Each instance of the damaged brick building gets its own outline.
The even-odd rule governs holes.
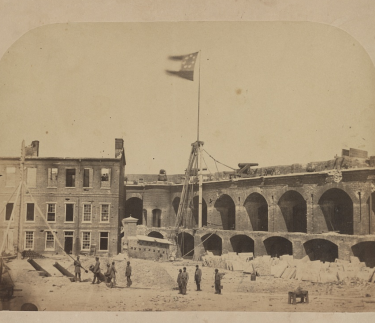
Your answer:
[[[0,237],[4,239],[6,252],[10,252],[14,249],[31,250],[40,253],[61,253],[57,238],[67,253],[89,252],[117,254],[120,249],[119,239],[121,222],[124,212],[124,202],[125,190],[124,185],[125,159],[123,143],[123,139],[115,139],[115,158],[75,158],[39,157],[39,141],[33,141],[31,146],[27,147],[24,165],[24,177],[27,187],[22,200],[17,199],[16,190],[21,180],[20,167],[20,157],[0,157],[0,196],[2,213],[0,220]],[[13,221],[9,222],[13,211]],[[55,234],[50,233],[49,225]]]
[[[307,255],[313,260],[333,261],[337,258],[346,260],[353,255],[358,257],[368,265],[375,266],[375,195],[374,191],[375,173],[375,156],[368,157],[365,151],[354,149],[342,150],[342,155],[329,161],[262,168],[248,169],[239,176],[229,173],[218,173],[207,177],[203,183],[203,227],[198,229],[198,185],[193,183],[189,207],[178,236],[182,255],[198,256],[209,250],[218,255],[229,252],[254,252],[255,256],[266,255],[279,256],[287,253],[299,259]],[[165,173],[158,175],[127,175],[126,190],[125,217],[131,216],[138,219],[138,233],[160,238],[174,239],[175,231],[174,227],[182,189],[181,179],[183,175],[174,175],[166,177]]]

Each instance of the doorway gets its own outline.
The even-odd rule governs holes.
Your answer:
[[[64,251],[68,254],[72,254],[73,246],[73,231],[65,231],[64,234],[65,241],[64,242]]]

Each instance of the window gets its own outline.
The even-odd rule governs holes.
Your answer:
[[[82,232],[82,250],[90,250],[91,242],[91,232]]]
[[[34,245],[34,232],[32,231],[26,231],[25,234],[25,249],[33,249]]]
[[[100,250],[108,250],[108,243],[109,233],[107,232],[100,232],[99,251]]]
[[[27,186],[30,188],[35,188],[36,186],[36,174],[37,168],[27,168]]]
[[[74,169],[66,169],[66,187],[75,187],[75,174],[76,170]]]
[[[48,205],[47,203],[47,221],[50,222],[55,222],[56,220],[56,204],[53,204],[49,203]]]
[[[15,167],[6,167],[6,187],[15,187]]]
[[[100,221],[103,222],[109,222],[109,204],[101,204],[101,214]]]
[[[57,187],[58,172],[58,168],[48,168],[48,187]]]
[[[65,222],[73,222],[74,220],[74,204],[65,204]]]
[[[45,249],[53,249],[54,251],[55,245],[55,241],[53,233],[49,231],[47,231],[46,234],[46,238]]]
[[[92,205],[90,204],[84,204],[83,207],[83,222],[91,222],[92,209]]]
[[[5,220],[8,221],[10,220],[13,209],[14,204],[12,203],[7,203],[6,208],[6,216]]]
[[[110,181],[111,169],[109,168],[102,168],[101,171],[101,188],[110,188]]]
[[[93,169],[89,168],[85,168],[83,174],[83,187],[92,187]]]
[[[34,221],[34,203],[27,203],[26,212],[26,221]]]

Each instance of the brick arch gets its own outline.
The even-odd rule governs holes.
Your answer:
[[[298,191],[293,189],[287,191],[282,194],[277,203],[280,209],[286,225],[288,232],[300,232],[307,233],[307,203],[305,198]]]
[[[290,188],[277,189],[273,194],[269,194],[271,195],[269,199],[268,199],[265,197],[270,207],[271,205],[272,207],[272,202],[274,202],[276,206],[278,203],[278,202],[283,195],[289,191],[294,191],[300,194],[306,202],[307,204],[311,198],[311,194],[305,188],[297,187],[288,187]],[[273,200],[272,199],[272,195],[274,196]]]
[[[251,224],[253,231],[268,231],[268,215],[269,205],[267,201],[263,195],[257,192],[253,192],[247,196],[243,204],[244,209],[245,208]]]
[[[172,209],[175,216],[177,216],[179,206],[180,202],[180,196],[175,196],[172,200]]]
[[[140,193],[131,193],[127,192],[126,197],[126,201],[130,199],[131,198],[138,198],[142,200],[143,200],[143,195]]]
[[[322,212],[327,225],[328,231],[336,231],[342,234],[354,234],[354,216],[353,201],[349,194],[343,189],[334,187],[327,190],[322,194],[317,202]]]
[[[339,189],[343,191],[348,194],[351,199],[353,203],[359,203],[359,198],[358,193],[357,195],[358,190],[353,190],[352,188],[348,189],[344,188],[345,187],[341,184],[343,183],[330,183],[325,185],[324,186],[325,190],[321,192],[315,193],[317,192],[313,192],[314,196],[314,201],[319,201],[323,194],[324,195],[328,190],[333,189]],[[364,200],[364,198],[362,195],[362,200]]]
[[[201,237],[201,241],[205,250],[213,252],[216,255],[222,255],[223,243],[224,240],[222,236],[216,232],[213,233],[208,233],[204,235]]]
[[[250,252],[254,253],[254,239],[245,234],[239,234],[241,233],[233,235],[232,236],[229,240],[231,245],[234,252],[239,253],[246,252]]]
[[[172,194],[171,195],[171,201],[173,201],[176,197],[181,198],[181,192],[176,192]]]
[[[311,239],[304,242],[303,246],[307,255],[311,261],[318,260],[325,262],[334,262],[338,257],[338,245],[329,239],[315,238],[316,239]]]
[[[231,196],[227,194],[221,194],[216,200],[213,206],[213,207],[218,215],[219,214],[223,230],[234,230],[236,225],[236,206],[235,202]]]
[[[264,239],[263,243],[266,249],[268,255],[271,255],[271,257],[278,257],[286,254],[293,255],[293,242],[287,238],[286,238],[281,235],[270,236]]]
[[[168,232],[164,229],[160,229],[156,227],[152,227],[154,228],[150,228],[145,231],[145,235],[148,236],[149,236],[149,234],[153,232],[157,232],[160,233],[165,239],[168,235]]]

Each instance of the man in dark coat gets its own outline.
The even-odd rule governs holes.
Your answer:
[[[182,291],[182,294],[185,295],[186,295],[187,284],[189,279],[189,276],[187,272],[186,271],[186,266],[185,268],[184,266],[183,271],[181,274]]]
[[[74,262],[74,264],[75,270],[74,268],[75,276],[75,282],[81,282],[81,263],[79,259],[81,258],[78,255],[77,258]]]
[[[177,282],[179,287],[179,294],[182,294],[182,281],[181,279],[182,271],[183,270],[179,269],[179,273],[177,278]]]
[[[125,276],[127,277],[127,287],[130,287],[132,284],[131,277],[130,279],[132,272],[132,267],[130,265],[130,260],[129,262],[128,260],[127,265],[125,272]]]
[[[94,277],[92,283],[93,285],[97,279],[97,284],[101,283],[100,282],[99,276],[100,272],[100,266],[99,257],[95,257],[96,261],[95,265],[93,269]]]
[[[106,283],[110,283],[111,280],[110,275],[111,268],[109,263],[107,263],[107,269],[105,273],[104,274],[106,280],[105,281]]]
[[[202,272],[198,265],[196,265],[195,277],[195,281],[197,286],[197,291],[201,291],[200,286],[201,279],[202,275]]]
[[[215,268],[215,294],[221,294],[221,289],[222,289],[221,285],[221,281],[222,277],[224,274],[219,273],[217,268],[216,270]]]

